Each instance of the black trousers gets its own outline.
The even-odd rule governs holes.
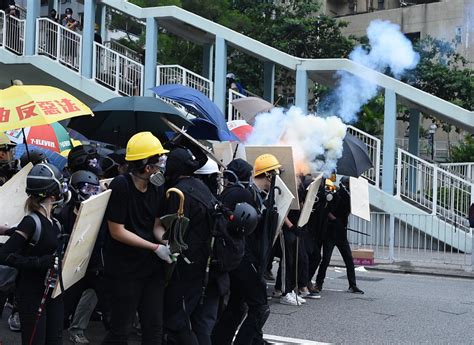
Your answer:
[[[325,278],[327,269],[329,265],[333,251],[335,246],[337,247],[345,263],[347,276],[350,287],[356,286],[356,282],[355,269],[352,255],[350,246],[348,241],[346,237],[342,238],[336,238],[329,236],[323,241],[323,258],[317,275],[316,282],[317,286],[322,286]]]
[[[133,322],[136,312],[138,312],[142,329],[142,345],[158,345],[162,343],[163,329],[163,306],[164,280],[161,274],[155,274],[145,278],[139,279],[115,278],[108,281],[109,292],[111,296],[111,320],[110,329],[102,344],[105,345],[127,345]]]
[[[39,281],[21,280],[17,283],[16,290],[16,296],[21,325],[21,331],[22,345],[28,345],[35,326],[38,310],[45,289],[44,278]],[[45,307],[37,324],[34,338],[32,344],[37,345],[62,345],[63,299],[61,295],[53,299],[50,297],[53,289],[51,289],[47,298]]]
[[[311,285],[310,283],[312,278],[313,278],[321,262],[322,257],[321,253],[322,247],[322,240],[314,238],[310,238],[311,244],[311,246],[307,246],[308,264],[308,279],[307,286],[310,287]]]
[[[269,314],[266,291],[266,283],[258,273],[255,265],[247,261],[242,261],[238,268],[230,273],[231,289],[230,298],[227,307],[216,324],[212,337],[212,343],[215,345],[249,345],[264,344],[262,329]],[[241,326],[233,344],[232,342],[234,336],[239,325],[247,312],[247,316]]]

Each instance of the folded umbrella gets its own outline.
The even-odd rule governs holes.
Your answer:
[[[182,116],[179,111],[172,106],[162,100],[152,97],[116,97],[92,107],[95,115],[93,118],[75,118],[70,121],[68,127],[73,129],[84,135],[90,139],[112,144],[121,147],[125,147],[130,137],[139,132],[144,131],[149,131],[160,138],[164,138],[164,133],[170,129],[167,120],[179,127],[188,126],[192,124],[189,120]]]
[[[373,167],[370,157],[368,153],[367,147],[361,140],[354,136],[347,133],[343,141],[343,148],[342,157],[338,160],[336,169],[338,174],[343,175],[349,176],[358,177],[364,173],[364,172]]]

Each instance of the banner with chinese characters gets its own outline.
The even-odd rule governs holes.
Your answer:
[[[6,89],[0,91],[0,130],[3,131],[47,124],[82,115],[94,115],[89,107],[75,97],[64,91],[54,87],[46,86],[27,86],[12,86]]]

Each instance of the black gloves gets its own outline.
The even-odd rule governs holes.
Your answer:
[[[53,255],[46,255],[39,257],[31,257],[23,256],[15,253],[9,255],[4,262],[8,265],[20,269],[41,270],[45,271],[54,266],[56,257]]]
[[[294,233],[297,237],[300,237],[307,233],[307,228],[305,227],[299,227],[296,225],[292,225],[290,229],[290,231]]]

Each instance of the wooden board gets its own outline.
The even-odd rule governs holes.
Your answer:
[[[281,231],[284,221],[288,214],[290,210],[292,202],[294,201],[295,197],[290,190],[279,176],[276,177],[275,186],[280,189],[275,191],[275,205],[278,211],[278,221],[277,230],[273,242],[274,244],[278,236]]]
[[[212,144],[213,152],[217,159],[218,158],[223,165],[227,166],[233,159],[233,152],[231,143],[229,141],[221,142],[213,141]]]
[[[26,187],[26,179],[28,174],[33,167],[33,163],[29,163],[3,185],[0,188],[0,208],[1,212],[0,221],[3,225],[11,227],[15,226],[22,220],[25,215],[24,206],[28,196],[25,191]]]
[[[274,155],[278,160],[282,166],[283,172],[280,176],[284,183],[289,189],[294,197],[290,209],[293,210],[299,210],[300,208],[298,197],[297,180],[295,173],[295,168],[293,156],[293,151],[291,146],[247,146],[245,147],[247,162],[253,166],[256,158],[261,155],[267,153]]]
[[[106,190],[108,189],[111,182],[114,178],[109,178],[107,179],[103,179],[99,181],[100,185],[102,189],[102,190]]]
[[[64,287],[66,290],[84,277],[103,219],[112,190],[107,190],[82,202],[79,209],[78,213],[62,264],[62,276]],[[61,291],[58,283],[53,292],[52,297],[54,298],[60,295]]]
[[[368,181],[361,177],[358,178],[350,177],[350,181],[351,207],[351,213],[365,220],[370,221],[370,205],[369,198]]]
[[[299,227],[303,227],[308,223],[311,213],[313,209],[313,205],[316,199],[323,175],[319,174],[308,187],[306,195],[304,204],[301,210],[300,216],[297,225]]]

